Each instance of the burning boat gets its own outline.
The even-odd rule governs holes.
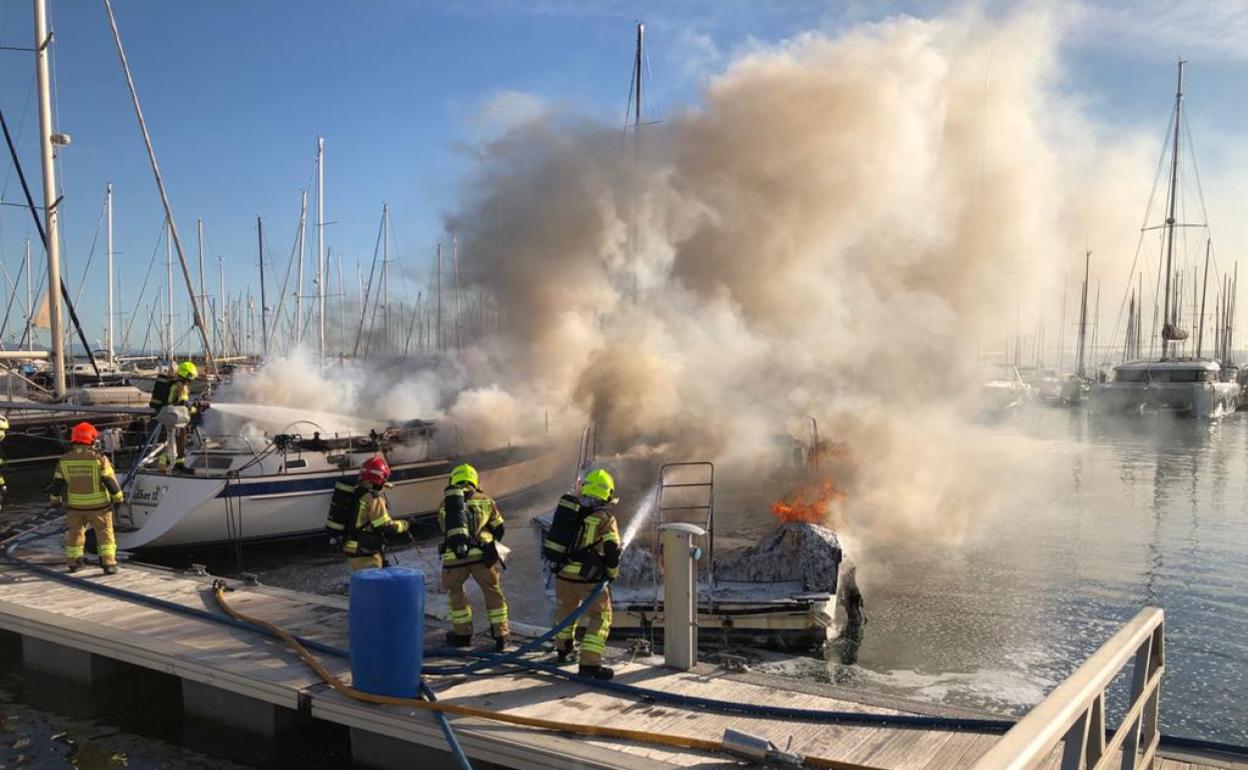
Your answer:
[[[416,420],[378,430],[361,429],[332,433],[307,420],[300,420],[271,435],[197,436],[187,454],[190,473],[170,475],[153,466],[160,449],[149,452],[126,480],[126,502],[119,506],[116,523],[118,546],[124,550],[220,545],[321,534],[335,483],[346,479],[354,481],[362,461],[380,454],[392,468],[391,489],[386,493],[393,516],[414,517],[436,513],[452,467],[465,461],[473,464],[480,471],[482,486],[501,499],[524,492],[548,480],[562,467],[563,455],[547,445],[509,446],[483,451],[454,451],[439,439],[435,423]]]
[[[853,584],[853,570],[843,569],[843,553],[836,532],[820,524],[833,494],[840,494],[830,482],[818,485],[813,500],[803,503],[776,502],[776,506],[802,507],[802,515],[792,517],[754,546],[721,554],[716,551],[713,469],[711,463],[674,463],[660,468],[647,547],[626,548],[618,579],[611,585],[614,611],[612,635],[661,640],[664,626],[662,577],[663,555],[659,546],[658,528],[665,523],[682,522],[699,525],[707,534],[696,543],[702,550],[699,572],[697,623],[700,643],[714,645],[749,645],[791,650],[818,649],[837,636],[844,622],[841,615],[852,621],[859,617],[860,598]],[[844,597],[845,612],[838,613],[838,595]],[[539,526],[550,526],[549,518],[536,520]]]

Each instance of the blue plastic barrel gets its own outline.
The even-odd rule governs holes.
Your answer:
[[[356,571],[351,577],[349,615],[350,664],[354,688],[370,693],[399,697],[417,697],[423,665],[424,605],[424,575],[419,570],[396,567]]]

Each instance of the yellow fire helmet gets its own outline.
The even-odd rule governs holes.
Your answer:
[[[619,499],[614,497],[615,483],[610,473],[600,468],[592,471],[585,476],[580,492],[581,496],[594,498],[605,502],[614,503]]]
[[[464,483],[469,483],[474,487],[479,488],[479,478],[477,470],[471,465],[467,464],[461,464],[453,469],[450,476],[450,484],[457,485]]]
[[[190,379],[195,379],[198,375],[198,371],[196,365],[190,361],[183,361],[177,368],[177,374],[179,378]]]

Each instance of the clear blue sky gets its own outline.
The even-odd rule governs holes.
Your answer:
[[[114,0],[116,14],[184,241],[193,257],[195,218],[205,219],[210,292],[216,293],[216,256],[226,257],[228,292],[255,282],[255,216],[264,217],[267,241],[282,267],[294,241],[300,189],[312,181],[315,136],[327,137],[327,242],[350,266],[371,256],[382,200],[391,202],[398,258],[414,265],[433,252],[444,212],[453,207],[470,164],[464,145],[482,136],[481,108],[500,92],[515,91],[614,121],[621,120],[627,95],[634,20],[646,20],[652,87],[647,111],[654,115],[696,101],[700,82],[751,41],[774,42],[806,30],[829,30],[902,12],[928,17],[949,10],[935,3],[896,4],[722,0],[682,3],[483,0],[479,2],[420,2],[416,0],[166,2],[155,0]],[[106,182],[115,184],[115,245],[128,312],[159,237],[162,215],[100,1],[52,0],[59,130],[72,134],[73,144],[62,153],[66,252],[74,291],[96,230]],[[1195,122],[1234,127],[1245,121],[1244,13],[1234,9],[1183,12],[1156,0],[1129,12],[1112,3],[1088,6],[1089,20],[1068,44],[1068,77],[1100,121],[1164,126],[1174,58],[1181,53],[1196,61],[1191,100],[1201,106]],[[33,58],[30,53],[1,51],[0,106],[17,132],[27,174],[38,184]],[[15,274],[23,237],[34,234],[27,211],[0,206],[0,259]],[[29,47],[33,40],[30,2],[9,0],[0,7],[0,45]],[[102,235],[92,272],[96,292],[82,304],[92,336],[103,336]],[[6,154],[0,167],[4,201],[20,203],[21,193]]]

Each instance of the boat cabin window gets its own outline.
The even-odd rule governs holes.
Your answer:
[[[1202,368],[1194,368],[1192,369],[1173,369],[1169,370],[1169,382],[1212,382],[1214,379],[1213,372]]]
[[[300,459],[291,459],[286,461],[285,466],[286,470],[306,468],[308,464],[306,459]]]
[[[233,465],[235,458],[233,455],[226,455],[200,454],[190,453],[188,460],[188,465],[192,468],[215,470],[227,470]]]
[[[1203,368],[1168,368],[1138,369],[1120,369],[1115,371],[1115,380],[1120,382],[1187,383],[1214,382],[1218,379],[1215,371]]]

